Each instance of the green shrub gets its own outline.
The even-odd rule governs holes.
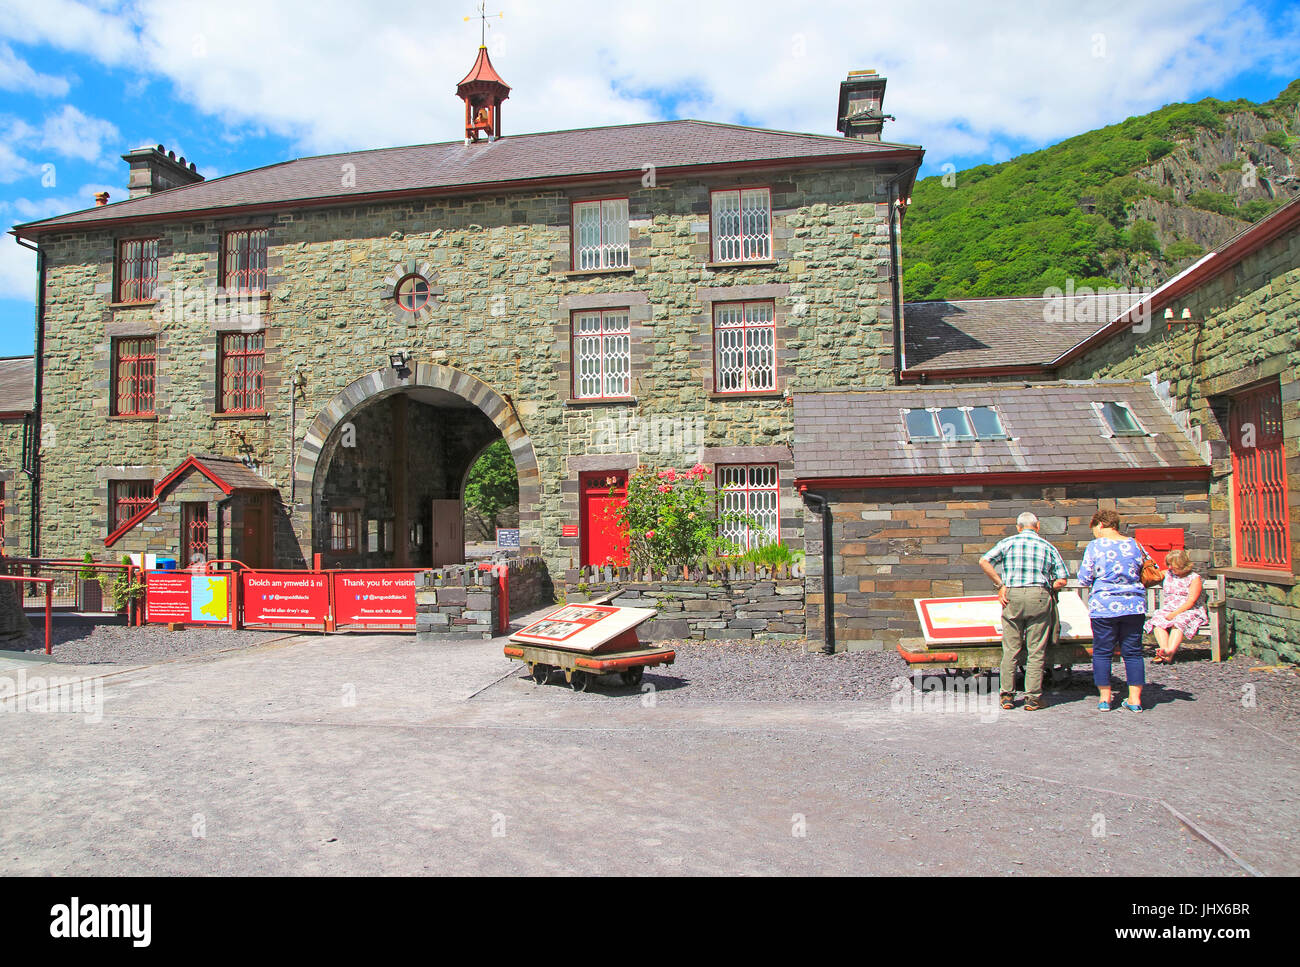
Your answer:
[[[1179,261],[1189,258],[1198,257],[1204,253],[1204,249],[1193,241],[1185,239],[1178,239],[1169,245],[1165,250],[1165,257],[1172,261]]]
[[[804,559],[804,551],[792,550],[780,542],[771,542],[750,549],[740,556],[740,562],[773,569],[790,566]]]

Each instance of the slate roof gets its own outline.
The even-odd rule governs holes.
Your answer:
[[[213,473],[235,490],[273,491],[277,489],[269,481],[246,466],[239,459],[211,454],[195,454],[194,460]]]
[[[794,402],[795,434],[793,446],[797,478],[894,477],[992,473],[1139,470],[1184,470],[1208,467],[1147,381],[1043,382],[1018,384],[998,383],[904,387],[858,392],[795,393]],[[907,442],[902,409],[988,404],[997,408],[1010,439],[973,442]],[[1125,402],[1149,435],[1145,436],[1111,436],[1092,402]]]
[[[509,136],[496,141],[467,144],[462,141],[372,150],[303,158],[14,227],[15,234],[26,235],[67,226],[92,226],[101,222],[203,212],[219,214],[222,209],[322,200],[342,202],[391,193],[465,189],[546,179],[582,178],[606,174],[642,178],[644,164],[654,164],[659,171],[702,165],[830,159],[870,161],[881,157],[921,161],[921,147],[822,135],[803,134],[692,120],[682,120]],[[343,165],[355,166],[354,187],[344,187]]]
[[[20,356],[16,357],[0,357],[0,412],[32,412],[34,405],[34,377],[35,373],[34,356]]]
[[[1025,297],[924,301],[904,304],[905,370],[909,373],[940,373],[957,369],[1014,366],[1045,366],[1075,345],[1093,335],[1139,300],[1140,294],[1123,293],[1064,298]]]

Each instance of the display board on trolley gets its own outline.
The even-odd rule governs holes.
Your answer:
[[[956,645],[1001,642],[1001,605],[996,595],[988,596],[916,599],[914,603],[927,645]],[[1077,592],[1063,589],[1057,598],[1060,627],[1059,642],[1091,641],[1092,633],[1087,608]]]
[[[618,607],[603,605],[574,604],[561,607],[510,636],[510,641],[546,646],[567,651],[593,652],[656,615],[656,609]]]

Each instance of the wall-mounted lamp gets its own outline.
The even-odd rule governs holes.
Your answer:
[[[389,357],[390,365],[397,373],[398,377],[404,379],[410,376],[411,371],[408,365],[411,358],[410,353],[404,350],[400,350],[390,353]]]
[[[1163,314],[1167,330],[1171,329],[1174,324],[1185,325],[1200,325],[1202,320],[1193,319],[1189,308],[1183,308],[1180,318],[1175,318],[1173,307],[1167,307]]]

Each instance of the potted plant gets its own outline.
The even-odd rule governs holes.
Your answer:
[[[93,567],[85,566],[77,573],[76,598],[77,609],[82,612],[99,612],[103,610],[103,587],[99,576]],[[83,559],[85,565],[94,565],[94,559],[91,552],[86,552]]]
[[[128,568],[118,572],[107,572],[99,579],[105,591],[113,598],[115,610],[119,614],[126,614],[130,604],[142,596],[145,589],[145,584],[132,580]],[[128,566],[131,562],[129,556],[124,555],[121,563]]]

